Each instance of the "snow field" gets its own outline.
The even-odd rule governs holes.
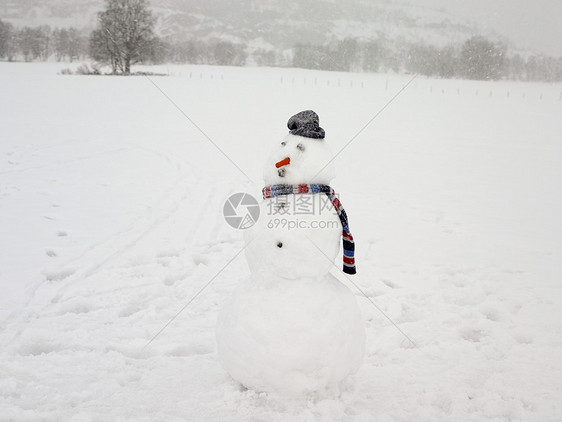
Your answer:
[[[411,77],[401,76],[342,74],[291,69],[240,69],[197,66],[162,67],[171,77],[150,77],[207,136],[203,135],[147,78],[60,76],[60,65],[0,63],[0,344],[0,420],[309,420],[406,421],[413,420],[560,420],[561,351],[562,154],[561,85],[443,81],[416,78],[368,127],[359,132]],[[357,247],[358,276],[350,278],[367,298],[340,272],[339,256],[332,273],[357,295],[367,327],[366,361],[339,398],[307,397],[300,400],[286,400],[242,389],[227,377],[217,361],[214,328],[219,306],[249,271],[242,255],[242,235],[222,220],[222,204],[231,193],[245,191],[259,196],[263,165],[272,144],[286,135],[286,119],[304,108],[317,111],[333,152],[338,153],[335,187],[346,209]],[[373,306],[373,302],[416,343],[416,348]]]

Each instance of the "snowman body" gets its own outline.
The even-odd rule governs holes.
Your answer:
[[[327,195],[320,193],[298,193],[265,199],[261,204],[260,219],[253,227],[245,231],[246,255],[252,277],[242,282],[220,312],[217,327],[217,339],[219,359],[228,373],[247,388],[290,396],[326,391],[336,391],[343,380],[359,368],[364,354],[365,336],[363,320],[354,295],[329,272],[340,250],[342,227],[337,213]],[[324,141],[289,134],[273,150],[264,169],[265,186],[280,184],[329,184],[334,175],[330,152]]]
[[[244,233],[247,246],[245,252],[252,275],[265,280],[277,275],[283,278],[295,279],[303,277],[321,277],[329,272],[340,249],[342,229],[338,215],[327,195],[320,193],[299,193],[279,196],[265,199],[260,205],[260,218],[255,225]],[[265,186],[281,184],[294,185],[315,183],[328,185],[335,175],[334,165],[330,162],[332,155],[324,141],[289,134],[280,142],[274,146],[264,168],[263,174]],[[290,157],[290,164],[277,168],[275,164]],[[277,249],[271,250],[273,244]]]

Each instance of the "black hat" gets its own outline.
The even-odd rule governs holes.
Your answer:
[[[290,133],[294,135],[318,139],[323,139],[325,136],[325,131],[319,125],[319,117],[313,110],[306,110],[298,113],[291,117],[288,122],[287,125],[290,130]]]

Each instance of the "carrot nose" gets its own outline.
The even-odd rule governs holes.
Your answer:
[[[288,157],[280,161],[275,164],[276,168],[279,168],[286,165],[290,164],[290,158]]]

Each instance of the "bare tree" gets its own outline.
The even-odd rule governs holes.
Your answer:
[[[217,65],[226,66],[241,66],[245,64],[246,59],[247,55],[244,50],[243,46],[238,45],[228,41],[219,41],[214,47],[214,60]]]
[[[78,29],[70,27],[72,28],[61,28],[63,29],[55,28],[52,32],[52,38],[53,42],[52,48],[55,54],[56,61],[67,59],[72,62],[87,54],[87,40]]]
[[[465,42],[462,47],[460,60],[461,70],[464,76],[470,79],[491,80],[499,79],[504,75],[505,61],[507,47],[500,43],[494,43],[480,36],[474,36]]]
[[[90,54],[96,60],[111,65],[114,73],[120,71],[125,74],[129,74],[132,65],[149,57],[154,43],[154,35],[153,30],[155,19],[149,9],[147,0],[106,0],[106,9],[98,14],[98,29],[94,30],[90,38]]]
[[[37,59],[46,60],[50,53],[50,27],[46,26],[32,28],[27,26],[17,32],[17,41],[18,47],[26,62],[32,61]]]

